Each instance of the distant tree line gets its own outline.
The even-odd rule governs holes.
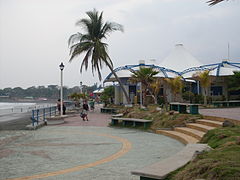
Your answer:
[[[57,85],[48,85],[47,87],[43,86],[34,86],[24,89],[20,87],[10,88],[11,87],[8,88],[0,89],[0,97],[5,97],[10,99],[23,98],[31,98],[36,99],[41,98],[54,99],[58,99],[60,96],[60,87]],[[80,92],[80,88],[81,87],[77,86],[70,88],[69,88],[65,86],[63,88],[63,93],[64,99],[67,99],[69,95],[73,93]],[[91,86],[82,85],[82,92],[88,94],[92,92],[97,89],[97,84],[95,84]]]

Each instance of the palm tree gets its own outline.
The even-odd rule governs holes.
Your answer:
[[[183,88],[182,76],[181,78],[181,76],[177,76],[177,77],[169,79],[166,79],[167,83],[169,84],[171,89],[174,96],[174,100],[175,102],[177,98],[177,94],[181,93]]]
[[[88,67],[89,61],[91,61],[92,67],[92,72],[97,71],[100,82],[102,80],[101,71],[103,64],[107,65],[107,66],[111,71],[115,77],[123,91],[128,103],[131,103],[128,95],[120,80],[114,70],[112,61],[107,52],[108,44],[102,41],[106,39],[110,34],[115,31],[123,31],[123,26],[114,22],[105,22],[104,24],[103,17],[103,12],[99,13],[95,9],[92,11],[86,12],[88,18],[84,18],[79,20],[76,24],[82,28],[86,33],[77,33],[70,36],[68,43],[70,47],[70,62],[75,58],[81,54],[86,53],[84,57],[80,69],[81,73],[84,66],[86,71]]]
[[[225,0],[223,0],[210,0],[206,2],[209,3],[209,6],[212,6],[217,4]],[[227,1],[229,0],[226,0]]]
[[[131,71],[133,74],[130,79],[130,82],[136,83],[139,82],[141,83],[143,96],[143,104],[146,105],[146,104],[145,98],[147,90],[152,94],[150,87],[151,83],[153,83],[155,79],[155,77],[154,76],[160,72],[155,71],[151,68],[140,68],[139,70],[135,71]]]
[[[208,70],[204,70],[206,71],[195,73],[197,74],[193,74],[193,78],[198,79],[196,80],[200,81],[200,84],[204,91],[204,106],[208,105],[207,104],[207,91],[209,87],[211,84],[211,79],[209,73],[211,72]]]
[[[152,96],[154,100],[154,103],[157,104],[157,97],[160,91],[161,85],[161,81],[159,78],[157,79],[152,83],[150,85],[151,88],[153,93]]]

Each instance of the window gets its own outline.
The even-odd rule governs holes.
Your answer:
[[[211,89],[211,95],[214,96],[218,96],[223,94],[223,90],[222,86],[212,86]]]

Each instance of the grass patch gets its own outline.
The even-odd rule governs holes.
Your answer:
[[[212,151],[206,152],[199,155],[191,162],[184,167],[184,168],[177,172],[171,173],[174,175],[168,175],[168,179],[180,180],[181,179],[188,180],[192,179],[221,180],[233,180],[240,179],[240,137],[240,126],[229,128],[219,128],[209,131],[204,137],[200,143],[208,143],[213,149]]]
[[[153,122],[151,126],[149,127],[151,130],[155,130],[161,128],[172,128],[176,126],[185,126],[186,123],[195,122],[197,118],[198,119],[202,118],[201,117],[200,115],[182,114],[174,113],[176,114],[169,115],[169,113],[163,110],[158,110],[156,105],[151,105],[144,109],[139,108],[139,106],[135,106],[130,108],[127,108],[125,107],[120,110],[119,113],[123,113],[125,118],[135,118],[140,119],[153,120]]]
[[[209,143],[207,144],[213,148],[216,148],[225,146],[229,144],[233,143],[233,144],[240,139],[240,126],[235,126],[237,127],[227,127],[214,129],[210,131],[202,138],[201,143]]]

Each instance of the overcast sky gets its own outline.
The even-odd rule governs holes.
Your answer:
[[[204,64],[220,62],[227,57],[227,44],[230,43],[230,58],[232,62],[240,62],[240,0],[226,1],[210,8],[206,3],[207,0],[0,0],[0,89],[8,87],[19,87],[26,88],[31,86],[46,85],[54,84],[59,85],[60,81],[60,74],[59,65],[62,61],[65,65],[64,74],[64,85],[69,87],[78,86],[81,80],[84,84],[91,85],[96,82],[99,82],[97,75],[93,76],[91,72],[91,68],[86,72],[80,74],[79,70],[82,57],[80,56],[71,63],[68,62],[69,58],[69,52],[67,41],[71,34],[82,31],[79,27],[75,26],[76,21],[87,16],[85,12],[95,8],[99,11],[104,11],[104,20],[117,22],[123,25],[125,32],[113,32],[106,42],[109,44],[109,53],[114,63],[114,68],[128,64],[137,64],[140,59],[156,59],[158,65],[169,54],[177,43],[182,43],[191,54]],[[101,71],[104,78],[111,72],[106,67]]]

